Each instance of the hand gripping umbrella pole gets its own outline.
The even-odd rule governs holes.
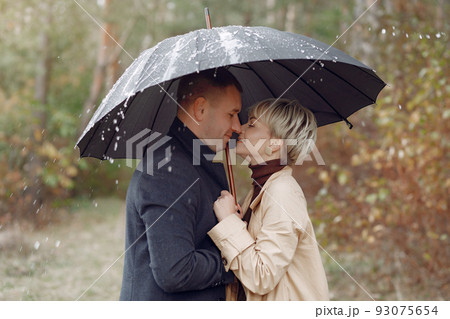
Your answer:
[[[226,165],[228,174],[230,189],[232,195],[235,201],[236,206],[237,205],[237,201],[235,187],[234,179],[231,160],[230,153],[229,144],[228,142],[225,148],[226,160]],[[212,28],[211,24],[211,20],[209,10],[206,6],[205,11],[205,16],[207,29],[211,29]]]

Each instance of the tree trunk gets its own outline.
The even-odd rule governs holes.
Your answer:
[[[38,151],[43,142],[47,123],[47,103],[50,84],[52,65],[52,61],[50,45],[50,38],[48,28],[43,28],[39,36],[39,46],[38,48],[39,56],[36,67],[37,70],[35,80],[35,90],[34,97],[37,103],[33,108],[32,114],[34,121],[31,128],[31,140],[33,144],[33,148],[29,155],[27,164],[25,165],[25,169],[29,185],[24,193],[23,212],[18,212],[26,215],[29,218],[36,221],[38,216],[37,215],[42,209],[44,203],[43,184],[40,174],[44,165],[42,159],[37,151]],[[43,21],[46,26],[51,25],[51,12],[48,8],[47,15]]]
[[[295,3],[289,3],[287,6],[286,17],[285,26],[285,30],[289,32],[295,32],[296,30],[297,9],[297,4]]]
[[[273,27],[276,23],[276,15],[275,8],[276,0],[266,0],[267,20],[266,20],[268,25]]]
[[[101,31],[97,57],[96,67],[94,69],[94,73],[89,96],[85,102],[83,108],[79,130],[80,135],[88,123],[93,111],[102,91],[105,81],[106,68],[108,61],[108,51],[112,48],[113,42],[111,38],[112,28],[112,24],[108,22],[105,22]],[[110,4],[110,0],[106,0],[104,4],[104,13],[105,21],[107,21]]]

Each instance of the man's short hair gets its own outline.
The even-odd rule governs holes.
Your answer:
[[[238,81],[231,72],[222,67],[218,68],[205,70],[198,73],[193,73],[182,77],[180,80],[177,92],[177,102],[181,105],[189,105],[198,97],[207,94],[211,87],[223,89],[233,84],[241,94],[243,92],[242,87]]]

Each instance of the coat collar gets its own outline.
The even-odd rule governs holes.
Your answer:
[[[184,150],[192,161],[193,165],[197,167],[201,167],[220,185],[222,189],[229,189],[224,167],[222,163],[213,162],[212,160],[217,153],[212,150],[197,137],[177,116],[174,120],[169,132],[169,135],[178,140],[181,144]]]
[[[262,196],[265,191],[270,185],[276,179],[281,176],[291,176],[292,174],[292,168],[288,166],[285,167],[279,171],[271,175],[270,177],[263,186],[260,192],[256,198],[250,203],[249,207],[253,210],[258,205],[261,200]],[[253,192],[250,192],[248,200],[250,200]]]

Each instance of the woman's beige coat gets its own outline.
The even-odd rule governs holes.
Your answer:
[[[292,169],[288,166],[273,174],[264,185],[259,195],[250,203],[253,190],[248,194],[242,206],[245,212],[249,205],[253,212],[247,231],[246,224],[235,215],[231,215],[220,222],[208,233],[217,246],[221,251],[226,270],[231,269],[243,285],[248,300],[328,300],[328,286],[313,228],[307,212],[306,200],[301,188],[292,176]],[[227,288],[227,300],[236,300],[236,289]]]

